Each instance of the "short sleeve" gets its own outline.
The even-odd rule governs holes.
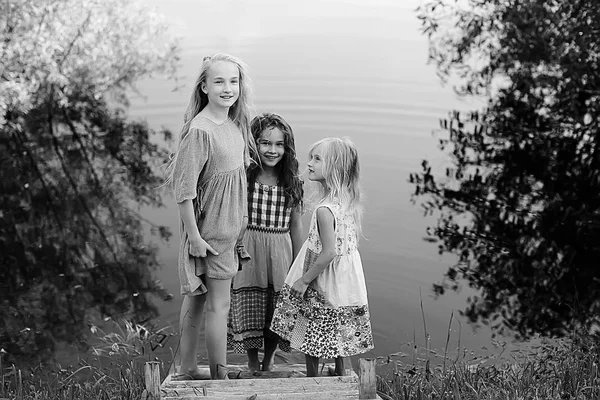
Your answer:
[[[186,200],[190,200],[197,197],[197,190],[198,180],[207,163],[210,147],[207,132],[198,129],[192,128],[180,143],[175,162],[173,179],[175,198],[177,203],[181,203]]]

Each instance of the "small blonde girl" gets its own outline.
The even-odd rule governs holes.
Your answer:
[[[335,375],[345,375],[346,357],[366,352],[374,348],[366,288],[361,258],[358,249],[362,210],[360,200],[359,177],[360,168],[357,149],[349,139],[327,138],[312,145],[309,152],[308,179],[319,183],[320,197],[311,219],[308,237],[295,260],[285,281],[273,318],[271,330],[290,343],[293,348],[305,353],[308,377],[318,375],[319,358],[335,358]]]

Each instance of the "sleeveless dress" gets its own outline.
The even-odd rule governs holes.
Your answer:
[[[182,295],[198,295],[206,293],[207,289],[202,280],[203,275],[216,279],[230,279],[237,273],[240,262],[236,248],[236,243],[243,225],[243,218],[247,212],[247,181],[245,169],[245,144],[242,133],[232,120],[228,119],[219,125],[203,116],[198,115],[192,120],[187,136],[181,140],[175,161],[173,181],[176,203],[192,199],[196,220],[201,237],[217,251],[218,255],[209,254],[204,258],[189,255],[189,240],[180,217],[180,244],[178,258],[178,267]]]
[[[233,279],[231,291],[231,303],[228,324],[228,344],[235,352],[244,353],[248,350],[262,348],[266,337],[273,340],[279,340],[279,337],[269,330],[275,303],[293,260],[290,227],[292,209],[286,206],[286,200],[283,187],[279,185],[265,185],[257,181],[248,185],[248,224],[243,244],[251,259]],[[291,351],[286,342],[280,341],[278,346],[285,351]]]
[[[284,283],[271,325],[271,330],[290,343],[291,347],[311,356],[322,358],[346,357],[366,352],[374,348],[363,268],[358,248],[358,240],[356,226],[352,215],[343,212],[338,203],[318,205],[328,208],[334,216],[334,228],[336,243],[336,257],[309,286],[303,298],[291,295],[290,290],[294,283],[313,266],[322,249],[322,244],[318,232],[316,210],[312,214],[308,237],[295,260]]]

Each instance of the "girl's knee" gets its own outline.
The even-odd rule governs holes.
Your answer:
[[[219,280],[207,278],[208,293],[207,296],[207,312],[228,313],[230,306],[230,290],[231,280]]]
[[[209,296],[207,303],[207,311],[211,312],[220,313],[228,313],[230,308],[230,296]]]

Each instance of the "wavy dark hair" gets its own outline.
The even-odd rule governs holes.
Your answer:
[[[273,113],[264,113],[255,117],[251,123],[251,132],[256,143],[265,129],[270,129],[277,128],[284,134],[284,145],[285,151],[282,160],[277,164],[279,185],[282,185],[286,199],[286,206],[293,208],[298,208],[302,209],[304,192],[303,189],[303,182],[299,177],[299,164],[296,156],[295,141],[292,128],[280,115]],[[259,153],[252,151],[251,155],[255,162],[250,165],[247,172],[248,180],[250,184],[254,184],[262,168]]]

